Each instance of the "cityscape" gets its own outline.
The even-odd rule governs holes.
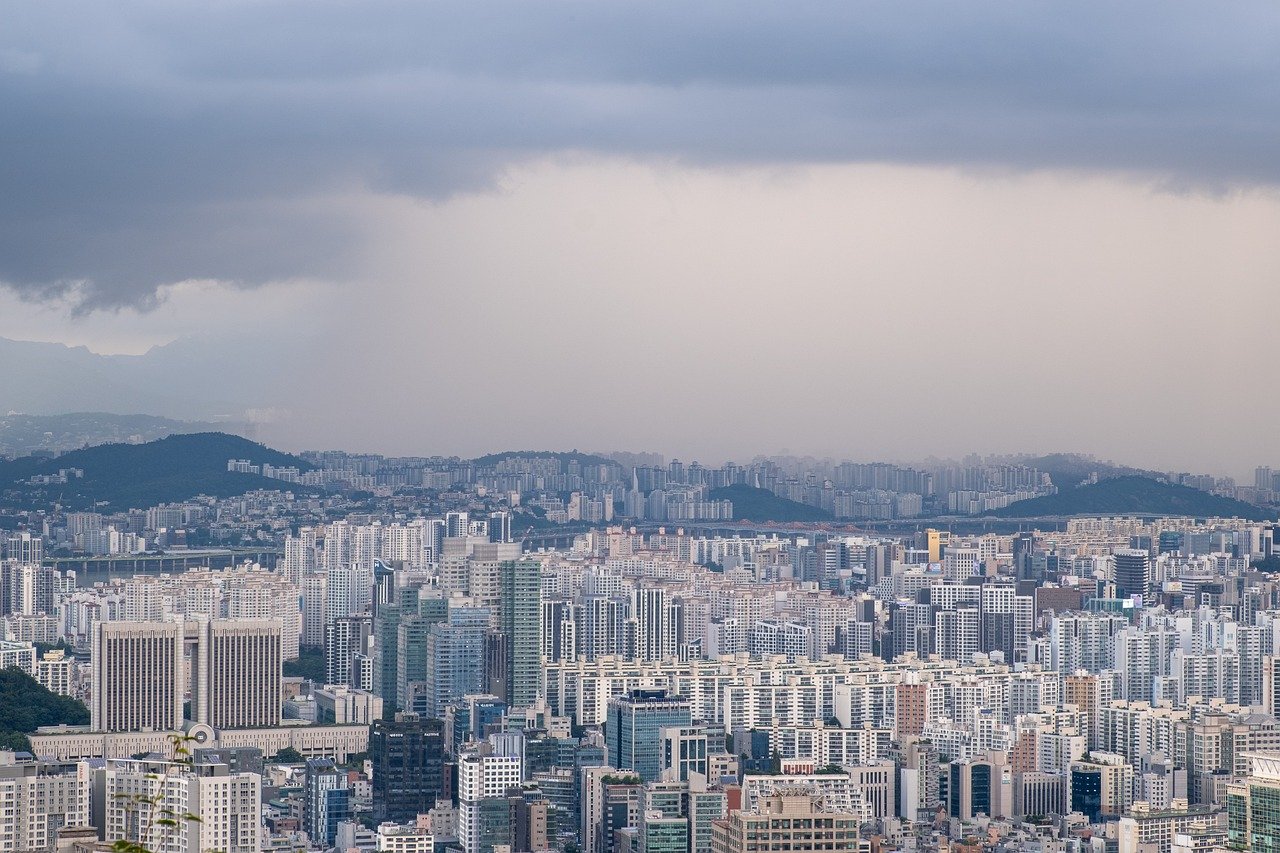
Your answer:
[[[1053,2],[406,0],[51,1],[6,3],[0,22],[0,853],[1280,853],[1280,347],[1280,5],[1266,2]]]
[[[906,465],[764,458],[712,468],[651,453],[505,452],[475,459],[313,452],[290,456],[229,434],[198,433],[23,456],[0,465],[13,530],[5,536],[0,580],[5,719],[0,775],[13,817],[5,821],[6,850],[45,850],[136,842],[154,851],[354,850],[611,853],[757,850],[762,838],[800,850],[1113,850],[1130,853],[1239,849],[1280,789],[1280,582],[1275,580],[1280,472],[1259,465],[1251,485],[1224,476],[1145,472],[1063,453],[1032,462],[982,458]],[[143,486],[149,458],[176,442],[192,460],[233,447],[218,471],[191,464],[185,489],[242,477],[248,491],[139,506],[76,507],[72,487],[127,452]],[[1141,481],[1153,488],[1251,509],[1233,516],[1022,513],[1050,497],[1088,502],[1100,487]],[[160,814],[194,814],[200,821],[169,826]]]

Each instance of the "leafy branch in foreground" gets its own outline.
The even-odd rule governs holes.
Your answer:
[[[166,802],[167,781],[172,777],[173,768],[193,768],[194,762],[189,744],[195,739],[191,736],[176,733],[169,736],[173,754],[162,774],[146,773],[143,778],[150,783],[147,793],[115,794],[127,814],[135,818],[139,825],[134,838],[123,838],[112,841],[111,848],[114,853],[156,853],[148,845],[154,843],[153,835],[158,833],[160,845],[165,845],[182,824],[202,822],[200,817],[188,811],[172,809]]]

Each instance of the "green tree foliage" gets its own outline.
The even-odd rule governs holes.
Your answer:
[[[89,712],[83,703],[75,699],[50,692],[27,673],[15,667],[0,671],[0,747],[25,750],[30,748],[26,735],[35,732],[39,727],[59,724],[84,725],[90,722]]]
[[[272,762],[283,764],[298,764],[305,762],[305,757],[298,751],[291,747],[285,747],[275,754],[271,759]]]
[[[228,459],[247,459],[252,462],[309,469],[313,466],[303,460],[237,436],[220,433],[196,433],[169,437],[140,445],[106,444],[71,452],[52,460],[30,457],[0,463],[0,486],[67,468],[80,468],[85,476],[60,485],[23,487],[34,497],[57,498],[64,506],[86,507],[103,500],[114,509],[151,506],[163,502],[181,501],[200,493],[225,498],[256,489],[278,489],[287,486],[280,481],[251,474],[226,471]]]
[[[322,649],[304,646],[300,648],[299,659],[283,662],[283,676],[288,677],[300,677],[318,683],[324,683],[326,674],[324,654]]]
[[[147,778],[158,781],[152,794],[145,793],[117,795],[125,809],[137,816],[130,822],[138,827],[138,839],[116,839],[110,844],[113,853],[153,853],[146,843],[158,834],[166,841],[184,823],[200,823],[202,818],[193,813],[176,811],[164,806],[165,778],[170,774],[167,769],[164,774],[148,774]],[[189,745],[194,741],[193,737],[176,733],[169,736],[174,760],[177,764],[191,766],[193,760]]]
[[[1061,491],[1057,494],[1015,502],[1004,508],[990,511],[985,514],[1000,517],[1026,517],[1110,514],[1140,514],[1201,517],[1238,517],[1257,521],[1273,519],[1276,515],[1254,505],[1185,486],[1139,476],[1123,476]]]
[[[781,497],[766,489],[739,484],[712,489],[708,496],[714,500],[730,500],[733,505],[733,518],[758,522],[827,521],[834,517],[827,511]]]

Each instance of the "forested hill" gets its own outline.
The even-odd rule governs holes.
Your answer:
[[[1169,516],[1212,517],[1239,517],[1254,520],[1268,520],[1276,517],[1257,506],[1185,486],[1139,476],[1124,476],[1064,490],[1057,494],[1016,502],[1002,509],[990,511],[987,515],[1012,518],[1027,517],[1133,514]]]
[[[184,500],[200,494],[226,498],[253,490],[290,488],[286,482],[257,475],[227,471],[228,459],[244,459],[259,465],[264,464],[308,470],[313,466],[299,458],[234,435],[215,432],[171,436],[142,444],[106,444],[70,452],[56,458],[26,457],[0,464],[0,487],[6,490],[17,489],[31,500],[56,500],[68,508],[87,508],[104,501],[106,508],[114,511]],[[33,486],[26,482],[39,475],[55,475],[66,468],[83,470],[83,478],[69,478],[67,482]]]

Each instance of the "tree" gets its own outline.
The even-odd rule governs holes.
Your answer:
[[[164,774],[147,774],[146,778],[158,782],[153,788],[154,793],[121,794],[117,795],[127,811],[133,812],[140,819],[135,822],[138,828],[137,839],[117,839],[111,842],[111,848],[114,853],[153,853],[147,845],[157,828],[165,839],[176,831],[181,823],[198,823],[202,821],[198,815],[184,811],[175,811],[164,804],[167,785],[166,781],[170,774],[167,764]],[[189,767],[194,764],[189,744],[195,740],[193,736],[174,733],[168,737],[172,747],[174,764]]]
[[[285,764],[295,764],[305,762],[305,758],[302,754],[292,747],[285,747],[275,754],[271,760],[276,763]]]

